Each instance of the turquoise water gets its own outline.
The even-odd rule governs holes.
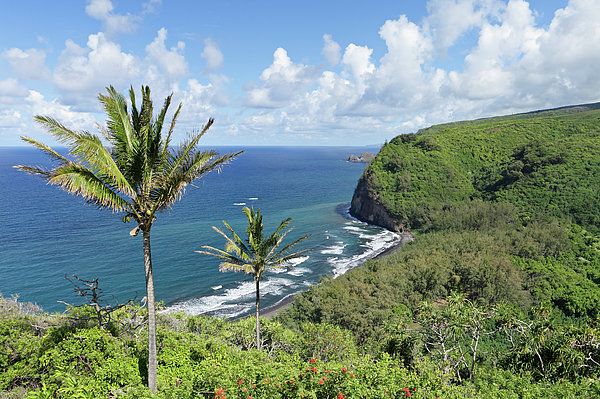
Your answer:
[[[197,182],[171,211],[160,213],[152,230],[152,252],[157,300],[164,301],[169,310],[182,310],[191,314],[207,314],[229,317],[242,316],[251,312],[254,301],[254,285],[250,276],[240,273],[219,273],[217,259],[193,252],[206,245],[224,248],[224,240],[211,229],[226,220],[239,233],[245,233],[246,219],[241,210],[244,205],[262,209],[267,234],[284,219],[291,216],[294,229],[288,238],[293,239],[305,234],[313,235],[298,248],[310,248],[307,256],[296,260],[294,269],[269,272],[261,283],[261,306],[273,305],[285,297],[317,283],[323,275],[339,275],[398,242],[398,235],[352,220],[346,213],[357,181],[365,165],[343,161],[351,153],[376,152],[378,148],[328,147],[250,147],[219,174],[214,173]],[[35,302],[48,311],[61,311],[66,307],[57,301],[80,303],[65,275],[75,274],[84,279],[98,278],[108,300],[113,297],[122,302],[138,294],[139,299],[145,295],[143,257],[141,237],[130,237],[128,233],[135,225],[121,223],[121,216],[86,204],[81,200],[11,167],[17,164],[48,165],[47,159],[37,151],[27,148],[0,148],[0,292],[6,297],[17,293],[23,301]],[[217,148],[221,153],[235,151],[239,148]]]

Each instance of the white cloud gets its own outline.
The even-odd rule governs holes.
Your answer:
[[[177,45],[168,49],[165,44],[167,37],[167,29],[161,28],[157,33],[157,35],[153,42],[146,46],[147,58],[152,65],[152,68],[158,68],[159,72],[153,70],[152,75],[159,74],[161,79],[166,79],[169,84],[175,83],[186,76],[188,73],[188,65],[183,54],[185,47],[185,43],[181,41],[177,42]]]
[[[0,110],[0,128],[5,129],[12,129],[25,126],[22,115],[18,110],[10,109]]]
[[[143,14],[150,14],[155,12],[158,5],[159,6],[162,2],[162,0],[150,0],[142,4]]]
[[[9,78],[4,80],[0,81],[0,103],[13,103],[20,99],[27,97],[28,93],[28,90],[20,84],[18,80],[13,78]]]
[[[224,59],[223,55],[220,50],[217,44],[211,39],[207,38],[204,42],[205,46],[203,51],[200,56],[206,60],[206,70],[211,71],[217,70],[222,68]]]
[[[376,79],[372,87],[370,100],[383,104],[387,106],[404,108],[407,102],[420,102],[427,94],[428,98],[436,93],[438,87],[431,87],[436,81],[435,70],[431,72],[425,71],[433,56],[434,48],[431,38],[425,35],[421,28],[408,20],[406,16],[402,16],[397,20],[387,20],[378,33],[385,42],[387,47],[387,52],[380,61],[380,65],[376,73]]]
[[[3,141],[11,145],[16,145],[23,144],[18,137],[25,135],[42,141],[51,145],[59,144],[50,137],[44,129],[34,123],[33,119],[33,115],[49,115],[59,120],[71,129],[93,131],[95,128],[96,121],[90,113],[86,112],[78,112],[71,107],[60,103],[58,99],[48,101],[40,92],[33,90],[29,90],[25,97],[20,99],[19,103],[15,103],[8,109],[0,110],[0,135]]]
[[[65,43],[65,47],[59,58],[53,74],[53,81],[55,86],[61,93],[65,104],[76,105],[81,108],[93,109],[97,107],[96,95],[109,85],[117,87],[128,87],[130,83],[135,82],[139,79],[140,69],[140,60],[133,55],[123,52],[118,44],[107,39],[101,31],[100,33],[89,35],[86,49],[69,40]]]
[[[129,14],[125,15],[117,14],[113,13],[114,7],[111,0],[88,0],[88,3],[85,9],[87,14],[93,18],[102,21],[108,34],[111,35],[115,33],[131,33],[137,28],[137,24],[142,20],[139,16]]]
[[[428,4],[429,16],[418,25],[405,16],[385,22],[378,31],[388,50],[379,60],[371,60],[373,52],[368,46],[353,43],[347,46],[341,58],[342,71],[338,72],[335,44],[329,35],[325,35],[323,53],[332,68],[321,72],[319,78],[311,84],[285,86],[298,76],[298,71],[310,69],[309,65],[294,64],[283,49],[276,50],[273,64],[261,74],[261,84],[248,88],[248,106],[273,107],[245,117],[241,127],[249,130],[272,129],[282,132],[312,132],[324,139],[349,130],[358,137],[363,133],[363,142],[377,142],[367,136],[388,137],[435,123],[532,110],[561,105],[598,101],[600,90],[600,10],[595,0],[571,0],[565,8],[558,10],[549,26],[539,27],[535,13],[524,0],[431,0]],[[473,48],[453,49],[453,54],[464,54],[463,64],[455,69],[438,67],[448,58],[445,53],[451,46],[464,45],[459,39],[468,32],[476,40]],[[274,87],[286,88],[286,101],[274,101]]]
[[[523,56],[518,67],[524,72],[515,78],[520,98],[535,92],[535,97],[538,101],[546,99],[555,103],[560,100],[564,105],[576,102],[597,101],[600,91],[600,26],[598,22],[600,18],[600,9],[594,0],[571,0],[565,8],[557,10],[553,19],[547,30],[542,32],[528,51]]]
[[[424,28],[429,31],[435,45],[438,50],[443,52],[456,43],[456,41],[469,31],[473,29],[479,28],[490,19],[496,19],[499,15],[501,10],[504,6],[504,2],[497,0],[430,0],[427,4],[428,15],[424,21]]]
[[[105,19],[110,15],[114,8],[110,0],[89,0],[87,5],[85,9],[87,14],[93,18],[98,19]]]
[[[330,66],[334,66],[338,64],[340,60],[341,56],[341,48],[339,44],[333,40],[331,35],[327,34],[324,34],[323,37],[324,42],[324,46],[322,50],[323,55],[329,64]]]
[[[31,89],[27,98],[26,97],[26,102],[30,107],[32,115],[50,115],[63,123],[70,128],[77,130],[86,130],[90,131],[94,128],[96,121],[90,113],[86,112],[80,112],[73,110],[71,106],[62,104],[56,99],[49,101],[48,102],[42,94]]]
[[[273,59],[273,63],[261,73],[260,79],[262,83],[262,87],[249,86],[246,88],[247,94],[246,104],[251,107],[280,107],[290,103],[296,97],[304,94],[304,91],[311,87],[318,78],[317,69],[314,67],[292,62],[285,49],[279,48],[274,52]]]
[[[372,74],[376,67],[369,61],[373,50],[365,46],[358,46],[352,43],[346,47],[342,60],[342,63],[348,68],[356,80],[360,80],[361,81],[365,79],[365,75]]]
[[[44,51],[36,49],[29,49],[24,51],[18,48],[12,48],[2,53],[2,56],[7,59],[13,69],[16,76],[20,79],[45,80],[49,78],[50,72],[45,63],[46,54]]]
[[[13,131],[27,122],[30,127],[32,112],[50,114],[72,125],[93,127],[91,112],[99,111],[97,96],[110,83],[123,92],[131,85],[149,84],[157,104],[170,93],[174,93],[174,103],[184,102],[178,130],[188,131],[204,123],[207,118],[215,117],[218,123],[212,130],[229,134],[252,134],[257,131],[271,143],[296,137],[320,143],[373,143],[435,123],[587,102],[598,101],[600,94],[600,8],[595,0],[570,0],[563,9],[557,10],[551,22],[541,27],[536,18],[537,14],[524,0],[429,0],[427,7],[429,15],[420,21],[411,21],[405,15],[386,21],[378,31],[386,49],[382,56],[373,57],[375,44],[355,42],[342,47],[328,34],[324,34],[321,51],[324,61],[316,65],[294,61],[283,47],[275,49],[271,63],[252,81],[244,86],[243,108],[236,113],[235,95],[230,94],[234,80],[215,72],[223,68],[223,54],[214,40],[205,39],[202,54],[208,76],[203,80],[190,72],[183,41],[169,44],[167,28],[160,29],[141,54],[122,48],[111,33],[125,32],[111,23],[130,22],[131,29],[161,1],[152,0],[143,4],[139,16],[117,14],[111,0],[89,0],[86,9],[88,15],[103,22],[107,32],[89,35],[85,46],[68,39],[51,74],[54,88],[61,95],[60,99],[47,100],[38,91],[28,90],[49,74],[46,64],[46,52],[38,49],[9,49],[0,54],[16,72],[0,81],[0,103],[10,105],[10,110],[3,109],[0,115]]]

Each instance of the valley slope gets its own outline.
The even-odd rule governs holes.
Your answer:
[[[413,134],[400,135],[384,145],[360,178],[352,200],[351,214],[361,220],[396,231],[420,229],[429,225],[432,214],[452,204],[474,199],[497,202],[510,202],[529,215],[541,213],[561,217],[567,216],[577,223],[595,231],[600,227],[600,117],[600,103],[596,103],[515,115],[436,125]]]

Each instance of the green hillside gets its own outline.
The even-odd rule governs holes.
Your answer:
[[[555,384],[568,380],[580,388],[600,376],[600,280],[600,103],[517,115],[437,125],[412,134],[402,135],[385,144],[361,177],[353,199],[354,214],[361,219],[412,231],[417,238],[392,255],[374,260],[335,279],[327,279],[296,298],[293,308],[278,319],[292,327],[306,322],[334,324],[352,332],[362,348],[373,354],[387,353],[420,376],[422,361],[432,361],[449,375],[451,386],[464,386],[468,380],[480,387],[474,397],[529,397],[538,391],[540,382]],[[498,395],[492,392],[495,386],[504,389],[512,383],[490,377],[497,371],[533,382],[525,391],[509,389]],[[599,392],[572,393],[568,397],[597,397]],[[562,395],[543,393],[551,398]]]
[[[371,193],[376,193],[378,200],[392,215],[411,229],[424,228],[430,221],[432,212],[461,201],[475,199],[499,202],[510,202],[530,216],[539,213],[560,217],[570,217],[575,222],[595,231],[600,227],[599,205],[600,171],[600,110],[597,104],[548,111],[438,125],[410,134],[398,136],[383,147],[362,178],[366,180]]]

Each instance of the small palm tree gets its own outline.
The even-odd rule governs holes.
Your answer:
[[[129,233],[135,237],[142,230],[147,294],[149,341],[148,387],[155,393],[157,372],[156,329],[154,290],[150,243],[150,231],[158,212],[170,208],[184,193],[187,185],[211,171],[219,168],[241,152],[220,156],[212,150],[202,151],[197,148],[199,140],[213,123],[212,117],[201,130],[193,132],[186,141],[174,149],[170,147],[171,136],[181,108],[180,103],[173,116],[166,137],[162,135],[165,119],[172,97],[167,97],[159,114],[154,116],[149,86],[142,87],[142,104],[138,111],[134,89],[130,88],[131,113],[124,97],[112,87],[107,88],[108,95],[98,95],[107,115],[107,126],[99,129],[110,147],[105,147],[100,137],[89,133],[71,130],[53,118],[46,116],[35,116],[36,121],[44,127],[60,142],[68,146],[70,158],[65,157],[46,145],[28,137],[21,138],[50,156],[58,165],[48,170],[32,166],[16,165],[17,169],[39,176],[73,194],[84,197],[89,203],[118,212],[124,212],[123,222],[133,219],[138,226]]]
[[[227,222],[223,221],[224,226],[231,232],[232,238],[213,225],[213,229],[226,239],[225,251],[209,246],[202,246],[208,251],[195,251],[200,253],[214,256],[223,260],[219,267],[221,272],[230,271],[241,271],[253,276],[256,284],[256,336],[257,348],[261,350],[260,339],[259,305],[260,295],[259,282],[265,272],[270,269],[286,267],[292,267],[285,263],[300,256],[308,249],[290,253],[290,249],[311,235],[306,235],[299,238],[281,248],[280,245],[288,233],[292,230],[291,228],[282,233],[292,219],[288,218],[282,221],[277,229],[268,237],[264,237],[262,216],[259,209],[255,212],[253,208],[244,207],[243,211],[248,219],[246,244]]]

